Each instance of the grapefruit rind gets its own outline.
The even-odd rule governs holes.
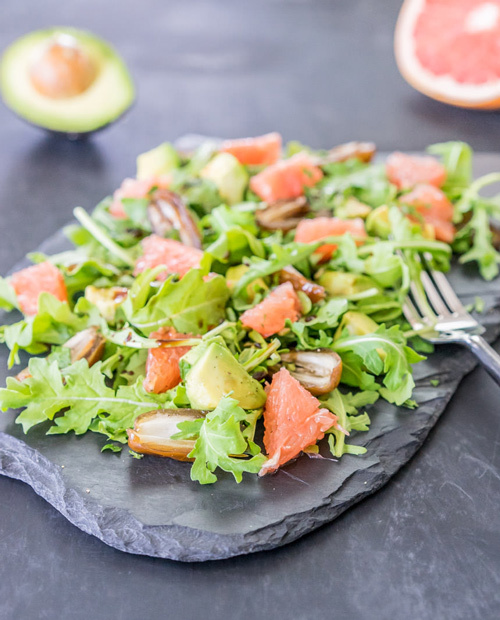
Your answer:
[[[396,27],[394,44],[396,61],[401,74],[409,84],[422,93],[432,98],[442,102],[460,107],[483,109],[495,109],[500,107],[500,80],[483,84],[460,84],[450,76],[437,76],[423,66],[418,60],[413,32],[418,18],[425,7],[426,0],[406,0],[401,8]]]

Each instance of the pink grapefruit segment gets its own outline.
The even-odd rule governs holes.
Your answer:
[[[47,292],[53,295],[62,302],[68,302],[67,292],[62,273],[50,262],[46,261],[32,266],[12,274],[11,283],[15,291],[20,308],[25,315],[35,315],[38,311],[38,301],[39,295],[43,292]]]
[[[259,137],[227,140],[222,143],[220,150],[232,154],[241,163],[245,165],[270,165],[275,163],[279,160],[281,155],[282,141],[281,134],[274,132]]]
[[[180,358],[188,352],[191,347],[187,347],[155,348],[148,351],[146,366],[146,376],[143,383],[144,388],[147,392],[159,394],[167,391],[177,386],[181,380],[179,365]],[[172,327],[164,328],[150,334],[149,338],[160,338],[167,340],[182,339],[191,337],[190,334],[177,333]]]
[[[290,373],[286,368],[282,368],[279,372],[274,375],[271,383],[267,390],[267,399],[264,412],[264,446],[269,459],[263,466],[259,475],[263,475],[274,471],[282,465],[295,458],[307,447],[314,444],[324,437],[324,433],[338,423],[337,417],[327,409],[321,407],[321,403],[304,388]]]
[[[160,273],[157,280],[165,280],[171,274],[177,274],[181,277],[185,275],[191,268],[199,268],[203,254],[202,250],[187,246],[178,241],[170,239],[166,239],[153,234],[143,239],[142,243],[143,254],[137,259],[134,272],[135,276],[147,269],[156,267],[161,265],[165,265],[165,272]]]
[[[240,318],[242,324],[246,327],[253,329],[266,338],[275,334],[282,330],[285,326],[285,321],[288,319],[294,323],[299,317],[301,308],[300,301],[291,283],[287,282],[280,285],[273,291],[261,302],[252,308],[245,311]]]
[[[169,175],[164,175],[142,180],[127,178],[123,181],[121,186],[113,193],[113,200],[109,208],[109,212],[117,219],[125,219],[128,217],[123,205],[122,200],[126,198],[142,199],[146,197],[153,187],[157,187],[161,189],[168,189],[171,181]]]
[[[282,160],[270,166],[251,178],[250,183],[251,190],[264,201],[271,203],[281,200],[286,200],[295,198],[303,195],[305,188],[314,186],[323,176],[321,169],[313,164],[309,156],[305,153],[299,153],[288,159]]]
[[[500,73],[499,50],[500,28],[500,0],[405,0],[397,23],[395,37],[395,54],[400,71],[407,81],[418,90],[435,99],[454,105],[472,108],[500,108]]]
[[[394,152],[387,158],[386,165],[386,172],[389,181],[400,189],[409,189],[420,183],[425,183],[437,187],[441,187],[446,179],[446,170],[442,164],[436,159],[430,156],[415,156],[409,155],[399,152]]]
[[[365,229],[364,221],[360,218],[354,218],[346,221],[336,217],[319,217],[312,219],[305,219],[301,221],[297,227],[295,237],[295,242],[306,243],[312,243],[331,236],[340,236],[349,233],[356,237],[363,239],[367,236]],[[329,260],[338,246],[334,244],[325,244],[318,248],[315,253],[321,255],[323,261]],[[363,240],[358,240],[357,245],[363,244]]]
[[[449,243],[453,241],[455,233],[455,229],[452,223],[454,210],[452,204],[444,193],[439,189],[432,185],[424,184],[420,184],[408,193],[401,196],[399,200],[403,204],[413,207],[423,218],[425,222],[433,227],[436,239]]]

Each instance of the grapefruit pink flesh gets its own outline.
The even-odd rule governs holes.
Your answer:
[[[279,372],[274,375],[271,383],[267,390],[267,398],[264,413],[264,445],[269,458],[261,470],[260,475],[274,471],[279,467],[300,454],[302,450],[323,438],[325,432],[338,424],[337,417],[327,409],[321,407],[321,403],[304,388],[290,373],[286,368],[282,368]]]
[[[248,165],[270,165],[276,163],[279,159],[281,155],[282,141],[281,134],[274,132],[253,138],[247,138],[231,140],[227,140],[222,143],[220,150],[232,154],[241,164]]]
[[[299,153],[288,159],[282,160],[270,166],[251,178],[250,183],[250,189],[264,201],[271,203],[281,200],[287,200],[299,197],[304,194],[304,189],[315,185],[323,176],[321,169],[313,164],[309,156],[305,153]]]
[[[395,50],[397,63],[405,79],[418,90],[435,99],[459,106],[477,108],[500,108],[500,68],[498,43],[500,35],[500,0],[405,0],[397,24],[395,38]]]
[[[159,394],[169,390],[177,386],[181,380],[179,365],[180,358],[188,352],[191,347],[170,347],[166,348],[158,347],[148,351],[146,366],[146,376],[143,383],[144,388],[147,392],[151,392]],[[190,334],[177,333],[173,328],[163,328],[149,335],[151,338],[160,338],[167,340],[190,338]]]
[[[330,236],[341,236],[347,233],[351,233],[355,237],[363,239],[367,237],[364,223],[361,218],[355,218],[348,220],[344,220],[334,217],[319,217],[312,219],[305,219],[301,221],[297,227],[295,237],[295,242],[306,243],[312,243]],[[321,255],[322,260],[328,260],[336,249],[337,244],[325,244],[318,248],[315,253]],[[363,242],[358,239],[357,244],[359,245]]]
[[[242,324],[246,327],[253,329],[266,338],[275,334],[282,330],[285,326],[285,321],[288,319],[294,323],[299,317],[301,308],[300,301],[291,283],[287,282],[280,285],[273,291],[261,302],[252,308],[245,311],[240,318]]]
[[[399,152],[394,152],[387,158],[386,165],[386,172],[389,181],[400,189],[408,189],[420,183],[426,183],[440,188],[446,180],[446,169],[438,160],[430,156],[415,156],[409,155]]]
[[[142,244],[143,254],[137,259],[134,272],[135,276],[147,269],[156,267],[160,265],[165,265],[165,272],[160,273],[157,278],[159,280],[165,280],[169,274],[177,274],[181,277],[187,273],[191,268],[198,268],[203,255],[202,251],[196,248],[186,246],[180,242],[175,240],[163,238],[153,234],[143,239]]]
[[[12,274],[11,283],[15,291],[20,308],[25,315],[35,315],[38,311],[38,301],[39,295],[43,292],[47,292],[53,295],[61,301],[66,302],[68,301],[67,291],[62,274],[52,263],[47,261],[32,266]]]
[[[161,189],[168,189],[170,183],[170,179],[168,175],[163,175],[158,177],[152,177],[148,179],[138,180],[139,179],[126,178],[118,189],[113,193],[113,200],[109,208],[109,212],[117,219],[126,219],[128,216],[123,205],[122,200],[127,198],[136,199],[145,199],[153,187],[157,187]]]
[[[452,204],[441,190],[431,185],[425,184],[418,184],[414,189],[400,197],[400,202],[415,208],[415,209],[423,218],[425,222],[433,227],[437,239],[444,242],[449,243],[453,241],[455,233],[455,229],[452,223],[454,210]]]

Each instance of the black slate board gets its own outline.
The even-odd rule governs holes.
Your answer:
[[[24,481],[80,529],[97,537],[110,546],[127,552],[186,561],[203,561],[223,558],[278,547],[296,539],[329,521],[382,486],[419,448],[444,409],[462,377],[475,366],[474,358],[465,350],[454,346],[442,346],[427,361],[415,366],[416,389],[414,395],[420,406],[415,411],[394,407],[381,400],[369,409],[372,420],[371,430],[353,439],[369,449],[364,457],[346,455],[338,462],[302,457],[273,475],[261,479],[247,474],[240,486],[222,473],[217,485],[201,486],[189,480],[189,464],[153,457],[138,460],[131,458],[126,450],[120,455],[99,452],[104,438],[90,433],[84,436],[45,436],[44,424],[24,436],[11,411],[0,417],[0,474]],[[491,342],[500,332],[500,312],[496,309],[498,284],[481,282],[473,268],[454,267],[450,278],[455,289],[467,304],[480,294],[486,302],[486,312],[479,318],[488,327],[487,336]],[[44,243],[40,250],[49,253],[61,252],[68,244],[60,231]],[[7,352],[2,348],[0,359],[0,382],[5,383]],[[438,387],[430,386],[430,379],[440,379]]]

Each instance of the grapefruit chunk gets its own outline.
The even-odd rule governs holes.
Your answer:
[[[401,10],[395,32],[395,51],[397,63],[403,76],[413,87],[430,97],[454,105],[472,108],[500,108],[500,70],[498,41],[500,36],[500,0],[406,0]]]
[[[431,185],[419,184],[410,192],[400,197],[400,202],[415,208],[415,209],[423,218],[425,222],[433,227],[436,239],[450,244],[454,240],[455,229],[452,223],[453,215],[453,206],[444,193],[439,189]]]
[[[146,376],[143,384],[144,388],[147,392],[159,394],[169,390],[177,386],[181,380],[179,365],[180,358],[188,352],[191,346],[180,347],[164,348],[161,347],[149,350],[146,363]],[[161,328],[157,331],[150,334],[149,338],[159,338],[166,340],[182,339],[191,337],[190,334],[177,333],[172,327],[168,328]]]
[[[273,291],[261,302],[252,308],[245,311],[240,318],[242,324],[246,327],[253,329],[266,338],[282,330],[285,326],[285,320],[290,319],[293,323],[299,318],[301,306],[298,296],[290,282],[287,282],[280,285]]]
[[[279,159],[281,155],[282,139],[279,133],[274,132],[253,138],[247,138],[231,140],[227,140],[222,143],[220,150],[232,154],[241,164],[248,165],[268,165],[276,163]]]
[[[386,163],[386,172],[389,181],[400,189],[409,189],[420,183],[424,183],[432,185],[436,187],[441,187],[446,179],[446,171],[443,165],[436,158],[429,156],[412,156],[399,152],[395,152],[388,157]]]
[[[302,243],[312,243],[330,236],[341,236],[347,233],[351,233],[355,237],[366,238],[366,234],[364,222],[361,218],[354,218],[346,221],[336,217],[319,217],[314,219],[305,219],[300,222],[296,230],[295,241]],[[322,260],[328,260],[336,249],[338,245],[332,244],[325,244],[318,248],[315,253],[321,255]],[[361,245],[362,241],[358,240],[356,244]]]
[[[122,199],[128,198],[137,199],[145,199],[153,187],[157,187],[161,189],[168,189],[170,182],[170,178],[167,174],[159,176],[141,180],[129,178],[125,179],[120,187],[113,193],[113,200],[109,208],[109,213],[118,219],[126,219],[128,216],[123,206]]]
[[[305,187],[313,187],[323,176],[321,169],[313,164],[309,156],[305,153],[299,153],[288,159],[280,161],[270,166],[251,178],[250,183],[250,189],[263,200],[269,203],[275,202],[279,200],[288,200],[303,195]]]
[[[134,272],[135,276],[147,269],[162,265],[166,266],[165,272],[160,273],[157,277],[158,280],[165,280],[171,274],[176,273],[181,277],[187,273],[191,268],[199,268],[203,252],[196,248],[186,246],[178,241],[170,239],[166,239],[153,234],[145,238],[142,242],[143,254],[137,259]]]
[[[39,295],[43,292],[47,292],[53,295],[61,301],[66,302],[68,301],[67,291],[62,274],[52,263],[47,261],[32,266],[12,274],[11,283],[15,291],[20,308],[25,315],[35,315],[38,311],[38,301]]]
[[[325,431],[338,424],[337,417],[327,409],[321,408],[321,403],[304,388],[290,373],[286,368],[282,368],[279,372],[274,375],[271,384],[267,390],[267,399],[264,412],[264,445],[269,458],[262,468],[259,475],[263,475],[276,470],[282,465],[299,455],[301,451],[323,438]]]

